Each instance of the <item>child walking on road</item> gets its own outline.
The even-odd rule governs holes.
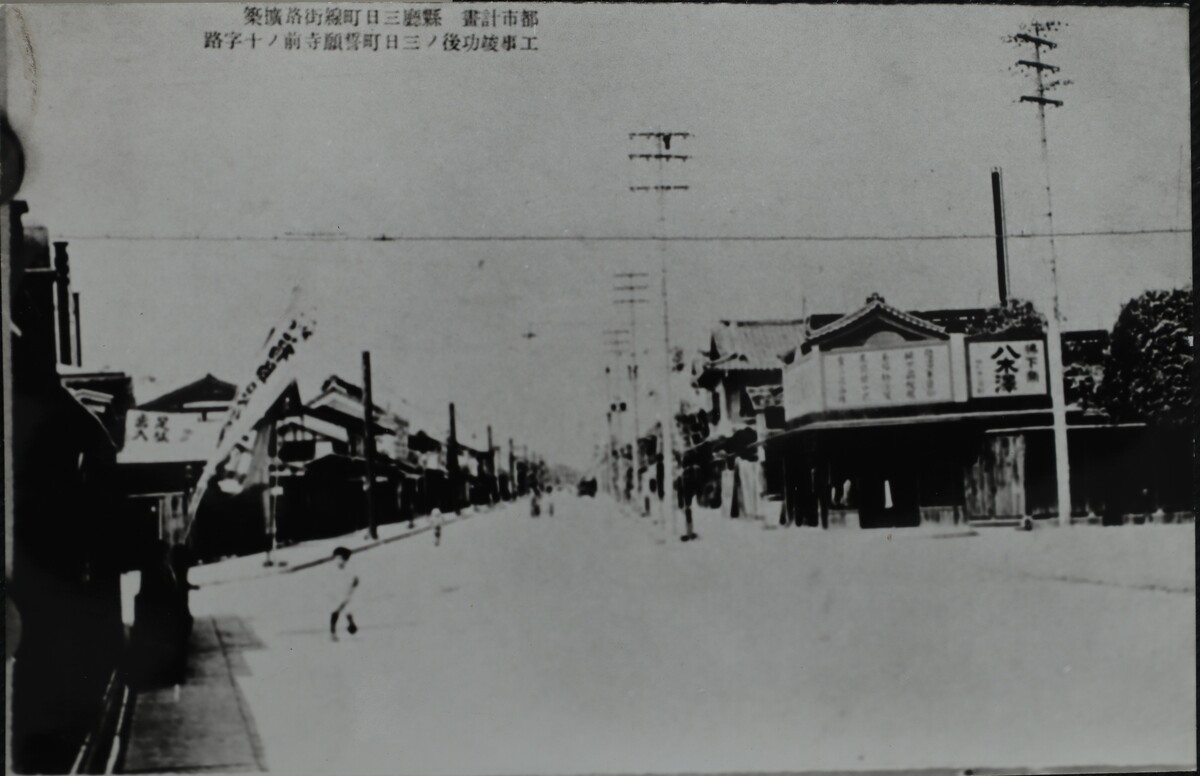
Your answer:
[[[336,564],[336,577],[335,588],[338,602],[330,617],[330,632],[332,640],[337,641],[337,628],[340,615],[345,614],[347,625],[347,631],[352,635],[356,633],[358,629],[349,607],[353,594],[359,583],[359,578],[348,566],[352,553],[348,548],[340,546],[335,548],[332,555]]]

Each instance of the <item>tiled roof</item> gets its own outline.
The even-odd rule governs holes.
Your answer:
[[[886,303],[881,296],[873,294],[862,308],[809,333],[806,341],[820,340],[846,328],[878,311],[886,313],[904,323],[937,335],[944,335],[948,332],[942,327],[922,317],[905,312]]]
[[[219,379],[210,373],[201,378],[140,405],[139,409],[158,411],[177,411],[186,404],[202,401],[231,402],[237,393],[237,386]]]
[[[949,333],[965,333],[982,322],[986,316],[987,312],[986,308],[964,308],[960,309],[950,309],[919,311],[912,311],[912,314],[943,328]]]
[[[783,320],[721,321],[720,325],[713,333],[713,342],[716,350],[714,363],[721,362],[719,367],[724,370],[777,370],[781,368],[780,356],[794,348],[803,340],[806,329],[806,319]]]

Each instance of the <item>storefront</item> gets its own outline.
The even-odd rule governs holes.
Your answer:
[[[1053,514],[1053,453],[1046,467],[1044,440],[1029,438],[1026,429],[1050,426],[1044,339],[1034,334],[968,336],[896,309],[874,295],[865,307],[808,334],[783,376],[785,428],[762,443],[782,459],[786,520],[799,525],[893,527],[987,519],[1012,519]],[[1042,482],[1049,472],[1049,488]]]

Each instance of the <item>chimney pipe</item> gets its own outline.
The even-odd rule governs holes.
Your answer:
[[[54,249],[54,266],[56,273],[56,298],[59,351],[59,363],[66,365],[72,364],[70,292],[69,258],[67,252],[67,242],[57,241],[53,243]]]
[[[999,298],[1001,306],[1006,305],[1009,298],[1009,271],[1006,240],[1006,231],[1002,182],[1002,169],[994,166],[991,172],[995,227],[998,287]]]

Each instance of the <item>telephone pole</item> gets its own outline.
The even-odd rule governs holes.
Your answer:
[[[1053,221],[1053,211],[1046,117],[1046,107],[1062,107],[1064,103],[1060,100],[1049,98],[1047,94],[1060,86],[1070,85],[1070,81],[1057,79],[1047,82],[1045,76],[1058,74],[1059,68],[1043,60],[1043,49],[1052,52],[1058,45],[1047,37],[1065,25],[1057,21],[1041,22],[1035,21],[1010,38],[1018,46],[1033,46],[1033,60],[1021,59],[1015,64],[1033,72],[1036,84],[1036,95],[1022,95],[1019,101],[1032,103],[1037,106],[1042,157],[1046,178],[1045,186],[1047,205],[1049,260],[1053,298],[1053,313],[1048,319],[1048,337],[1047,348],[1055,450],[1059,525],[1070,525],[1072,510],[1070,484],[1069,453],[1061,345],[1062,318],[1059,295],[1056,250]]]
[[[449,405],[449,432],[447,442],[447,476],[452,507],[456,515],[460,514],[459,482],[460,478],[457,439],[455,406],[452,401]]]
[[[631,343],[625,337],[631,333],[631,329],[605,329],[604,333],[606,337],[607,354],[612,357],[612,363],[605,366],[606,414],[608,433],[605,458],[608,463],[606,474],[609,492],[619,500],[621,493],[619,459],[617,447],[617,435],[614,429],[614,416],[616,416],[616,430],[621,428],[625,404],[621,400],[619,381],[614,381],[614,369],[619,371],[622,357],[626,352],[625,348]]]
[[[662,457],[662,475],[660,479],[660,506],[664,528],[669,514],[672,533],[677,533],[675,522],[674,465],[674,442],[675,410],[672,399],[671,385],[673,370],[669,320],[667,240],[660,239],[661,301],[663,321],[664,351],[664,376],[663,399],[665,410],[660,418],[662,441],[660,453]],[[657,183],[650,185],[631,185],[631,191],[649,191],[657,194],[658,206],[658,218],[657,231],[660,238],[666,237],[666,193],[672,191],[688,191],[690,185],[668,181],[667,166],[677,163],[681,166],[692,157],[688,153],[672,152],[672,143],[689,140],[691,132],[650,131],[630,133],[630,140],[636,142],[651,140],[654,144],[652,153],[629,153],[630,160],[653,162],[657,169]]]
[[[369,536],[373,540],[378,538],[375,515],[373,494],[374,486],[374,455],[375,449],[373,429],[373,408],[370,351],[362,351],[363,394],[364,446],[363,450],[365,475],[364,494]]]
[[[648,273],[640,272],[615,273],[615,277],[624,281],[624,284],[615,286],[613,291],[630,296],[620,296],[614,300],[614,304],[628,304],[630,308],[630,346],[631,360],[628,366],[628,375],[632,385],[633,425],[632,463],[634,495],[639,495],[641,482],[639,440],[640,433],[638,348],[637,343],[637,326],[636,305],[647,303],[648,299],[635,295],[649,288],[648,283],[640,282],[649,277]]]
[[[518,495],[517,488],[514,442],[512,437],[508,438],[508,463],[509,485],[509,494],[510,500],[516,500]]]

